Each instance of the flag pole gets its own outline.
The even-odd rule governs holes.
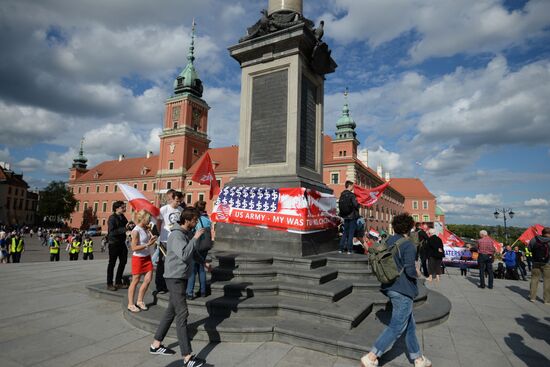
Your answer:
[[[519,241],[519,238],[517,239],[516,240],[511,246],[512,248],[515,244],[515,243]]]

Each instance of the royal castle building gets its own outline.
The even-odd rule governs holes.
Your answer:
[[[124,200],[124,196],[117,188],[116,183],[123,183],[138,189],[153,203],[159,206],[163,204],[163,193],[172,188],[183,192],[186,204],[191,205],[200,200],[206,200],[211,209],[216,198],[208,199],[209,187],[192,182],[191,178],[204,154],[208,152],[212,160],[217,180],[221,188],[237,175],[238,147],[210,148],[210,140],[207,134],[209,105],[203,98],[203,85],[195,68],[194,31],[187,59],[187,65],[174,81],[172,94],[165,102],[163,129],[160,135],[160,147],[158,156],[148,152],[144,157],[128,158],[121,154],[117,160],[106,161],[88,169],[82,144],[69,172],[69,187],[73,191],[78,203],[69,221],[69,226],[79,228],[96,223],[106,229],[107,220],[112,211],[112,203],[117,200]],[[334,137],[324,136],[323,153],[323,180],[333,191],[337,198],[343,190],[345,181],[350,180],[362,187],[370,188],[382,185],[389,176],[383,177],[381,169],[376,172],[369,167],[367,160],[358,158],[358,141],[355,130],[356,124],[352,117],[346,100],[340,117],[336,124],[337,129]],[[390,222],[394,215],[406,211],[407,199],[402,185],[395,186],[392,182],[379,201],[370,209],[362,208],[362,215],[367,219],[369,227],[392,232]],[[435,197],[427,190],[414,200],[430,201],[430,208],[435,209]],[[434,215],[430,211],[429,217],[433,222]]]

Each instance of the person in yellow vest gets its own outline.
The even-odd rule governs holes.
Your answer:
[[[57,235],[50,243],[49,249],[50,255],[50,261],[59,261],[60,259],[60,239]]]
[[[69,259],[70,261],[74,261],[78,260],[78,258],[80,251],[81,244],[80,239],[79,237],[75,236],[72,241],[71,244],[69,252]]]
[[[524,252],[528,268],[529,272],[533,271],[532,270],[532,252],[530,251],[528,246],[526,246]]]
[[[86,235],[84,240],[83,243],[83,260],[92,260],[94,259],[93,250],[93,241],[90,237],[89,235]]]
[[[21,255],[24,250],[24,248],[25,244],[23,239],[18,232],[11,238],[10,249],[10,253],[12,258],[12,262],[15,263],[19,263],[21,258]]]

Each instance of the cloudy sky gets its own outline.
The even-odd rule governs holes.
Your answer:
[[[436,196],[451,223],[502,224],[491,216],[495,208],[512,207],[517,214],[510,225],[550,224],[550,0],[304,0],[304,15],[316,22],[325,20],[325,38],[339,67],[336,72],[327,76],[325,103],[325,132],[332,135],[344,101],[343,92],[348,86],[351,114],[357,122],[360,148],[369,150],[369,165],[375,167],[379,162],[396,177],[421,177]],[[32,187],[44,187],[51,179],[67,179],[68,169],[79,147],[80,137],[85,136],[85,151],[91,166],[122,154],[141,157],[148,149],[157,152],[165,99],[171,94],[173,79],[186,64],[192,18],[197,21],[196,65],[205,86],[205,99],[210,105],[209,134],[215,147],[237,144],[240,84],[240,67],[227,51],[259,17],[260,8],[267,7],[268,0],[78,0],[3,0],[0,5],[0,161],[9,161],[16,172],[22,172]]]

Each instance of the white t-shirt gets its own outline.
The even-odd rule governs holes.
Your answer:
[[[162,223],[160,231],[160,242],[167,242],[170,233],[173,227],[178,225],[177,222],[179,220],[182,210],[179,206],[175,208],[169,205],[164,205],[160,210],[160,214],[162,219]]]
[[[139,236],[139,245],[147,245],[151,237],[150,236],[148,232],[138,225],[136,225],[136,226],[132,231],[132,233],[137,232]],[[151,254],[151,248],[153,247],[148,247],[139,251],[135,251],[133,252],[133,256],[143,257],[150,256]]]

